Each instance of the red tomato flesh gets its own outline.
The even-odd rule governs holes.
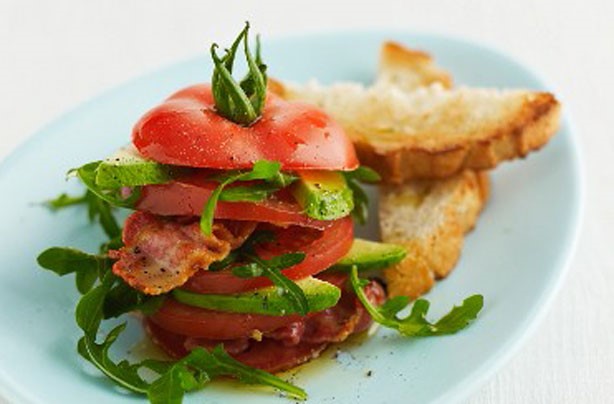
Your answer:
[[[160,327],[178,334],[211,339],[232,339],[250,336],[255,329],[264,332],[268,332],[297,321],[302,317],[298,315],[284,316],[272,316],[253,314],[223,312],[199,308],[182,304],[177,302],[171,298],[167,298],[159,310],[148,318]]]
[[[165,216],[200,216],[204,206],[213,191],[219,185],[216,181],[207,180],[207,176],[200,174],[194,174],[166,184],[143,186],[141,196],[136,206],[137,210]],[[214,217],[221,219],[255,221],[273,223],[281,225],[289,225],[293,224],[321,229],[328,227],[330,222],[312,219],[305,215],[301,207],[287,191],[281,190],[265,201],[257,202],[229,202],[219,201],[216,207]]]
[[[320,272],[330,267],[348,252],[351,247],[353,239],[353,224],[350,216],[333,222],[330,227],[322,231],[294,226],[286,228],[272,227],[271,229],[275,234],[275,240],[270,243],[259,245],[256,252],[261,258],[265,259],[291,252],[303,252],[306,256],[302,262],[289,268],[282,270],[283,274],[294,281]],[[272,285],[271,281],[267,277],[241,278],[234,276],[230,270],[214,271],[201,270],[192,276],[182,288],[198,293],[224,294],[237,293],[256,289]]]
[[[133,128],[133,143],[142,155],[161,163],[193,167],[205,167],[219,169],[251,168],[257,160],[279,161],[284,170],[309,170],[313,169],[336,170],[352,170],[359,166],[353,145],[340,126],[322,111],[307,104],[288,102],[271,93],[267,93],[267,101],[260,119],[248,127],[237,124],[221,116],[216,112],[210,84],[199,84],[181,90],[144,115]]]
[[[167,298],[159,310],[147,318],[161,328],[172,333],[190,337],[220,340],[228,340],[249,337],[257,330],[264,334],[304,319],[301,315],[275,316],[252,314],[223,312],[195,307],[180,303],[171,298]],[[341,288],[348,275],[323,277],[325,280]],[[311,312],[308,317],[315,314]]]

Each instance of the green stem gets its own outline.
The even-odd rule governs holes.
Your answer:
[[[230,48],[226,50],[224,56],[220,58],[216,51],[219,45],[213,44],[210,50],[212,59],[214,63],[214,69],[212,77],[212,91],[217,112],[226,118],[241,125],[248,126],[256,121],[261,115],[265,104],[267,79],[266,68],[261,59],[259,41],[257,41],[256,52],[256,57],[254,58],[249,48],[248,34],[249,30],[249,22],[235,40]],[[232,73],[236,54],[242,41],[248,69],[248,74],[239,83],[233,78]]]

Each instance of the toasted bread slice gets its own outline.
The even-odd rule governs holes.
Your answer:
[[[344,128],[354,143],[361,163],[376,169],[387,183],[397,184],[414,179],[446,178],[467,169],[490,169],[503,161],[525,156],[531,151],[541,148],[555,133],[559,125],[560,105],[552,94],[527,90],[506,90],[466,88],[450,89],[451,80],[445,72],[435,66],[429,56],[389,43],[383,47],[379,79],[370,88],[356,83],[339,83],[329,86],[323,86],[315,82],[302,85],[273,82],[272,89],[287,99],[305,101],[318,105],[334,117]]]
[[[381,188],[379,214],[382,241],[404,245],[408,251],[407,257],[398,264],[385,270],[384,275],[388,284],[388,292],[390,296],[406,295],[414,299],[427,292],[433,285],[436,279],[446,277],[454,267],[460,255],[465,233],[473,228],[488,197],[489,183],[487,173],[467,170],[446,180],[428,180],[416,181],[398,186],[385,186]]]
[[[436,65],[433,59],[428,53],[418,50],[410,49],[398,43],[389,41],[383,43],[381,48],[377,78],[376,81],[377,85],[388,85],[396,87],[405,92],[410,92],[420,87],[429,86],[433,84],[438,83],[447,88],[452,88],[452,78],[450,74],[440,67]]]

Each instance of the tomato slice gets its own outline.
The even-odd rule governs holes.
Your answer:
[[[221,169],[251,168],[257,160],[279,161],[284,170],[320,169],[329,170],[353,170],[359,165],[353,145],[341,127],[324,112],[306,103],[288,102],[272,93],[268,93],[265,107],[259,120],[249,126],[239,125],[219,115],[215,109],[211,88],[208,84],[198,84],[179,91],[144,115],[133,128],[133,143],[142,155],[162,163],[185,166]]]
[[[357,298],[347,281],[347,274],[319,274],[318,277],[339,287],[343,290],[342,298],[335,307],[316,313],[310,313],[307,317],[293,316],[276,317],[270,316],[226,313],[187,306],[168,298],[158,312],[146,319],[146,326],[154,341],[174,357],[181,357],[187,354],[186,337],[195,338],[196,345],[214,346],[223,341],[229,353],[239,360],[250,365],[275,371],[276,365],[284,361],[280,358],[274,361],[276,355],[293,352],[285,350],[290,346],[298,347],[339,342],[345,339],[348,335],[365,331],[373,321]],[[385,300],[385,291],[376,281],[372,281],[365,288],[365,293],[372,304],[381,305]],[[260,342],[240,340],[254,336],[255,330],[264,333],[264,339]],[[294,366],[304,360],[291,361]],[[310,330],[304,335],[299,329]]]
[[[200,216],[204,206],[214,189],[218,186],[217,182],[211,181],[201,174],[193,174],[165,184],[143,186],[136,209],[154,214],[168,216]],[[294,225],[323,229],[329,226],[331,222],[312,219],[305,215],[301,207],[287,191],[281,190],[263,202],[218,202],[215,213],[215,218],[237,220],[266,222],[278,224],[283,226]]]
[[[282,316],[273,316],[213,311],[186,305],[177,302],[171,298],[167,298],[161,308],[147,319],[164,329],[174,333],[194,337],[221,340],[249,337],[257,330],[263,332],[269,332],[301,319],[300,315]]]
[[[286,228],[272,228],[275,234],[275,241],[260,245],[256,252],[261,258],[268,259],[283,254],[293,252],[303,252],[306,256],[302,262],[282,271],[284,275],[291,279],[295,280],[319,273],[334,264],[349,251],[353,240],[353,224],[350,216],[332,222],[329,228],[322,231],[294,226]],[[230,270],[214,271],[201,270],[192,276],[182,288],[198,293],[226,294],[243,292],[271,285],[270,281],[267,277],[245,278],[235,277]]]

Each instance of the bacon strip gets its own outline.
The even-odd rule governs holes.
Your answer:
[[[182,285],[197,271],[208,268],[211,263],[221,260],[227,256],[231,250],[240,246],[254,230],[256,226],[256,222],[216,221],[213,225],[212,233],[209,237],[202,234],[198,221],[182,222],[181,220],[165,218],[142,212],[135,212],[127,219],[123,233],[124,246],[119,250],[109,252],[109,256],[118,260],[113,266],[113,273],[120,277],[132,287],[150,295],[162,294]]]
[[[210,349],[222,342],[230,355],[247,365],[271,372],[278,372],[290,369],[319,356],[329,344],[343,341],[351,335],[364,331],[372,324],[372,319],[351,290],[343,289],[342,297],[336,306],[297,321],[273,331],[264,334],[257,340],[253,338],[241,338],[230,340],[215,340],[187,337],[165,329],[147,319],[145,323],[146,329],[154,342],[172,357],[180,358],[188,354],[191,349],[200,346]],[[379,283],[372,281],[365,288],[365,293],[372,303],[379,305],[385,300],[385,292]],[[322,276],[327,281],[342,287],[347,279],[346,275],[335,274]]]

